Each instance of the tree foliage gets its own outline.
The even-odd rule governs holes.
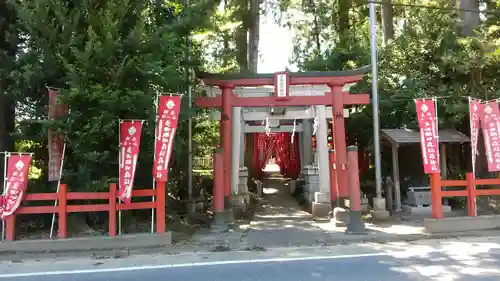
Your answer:
[[[64,172],[64,181],[69,183],[72,190],[104,188],[109,181],[116,181],[118,173],[118,129],[119,119],[141,119],[145,121],[136,181],[137,186],[150,186],[153,154],[153,137],[156,95],[164,93],[185,93],[187,85],[196,83],[191,79],[187,81],[186,68],[197,68],[201,62],[200,47],[195,41],[190,44],[190,52],[186,55],[186,36],[190,33],[204,32],[212,27],[210,21],[217,4],[213,1],[198,1],[187,8],[174,1],[162,1],[162,5],[147,0],[101,1],[75,0],[71,1],[51,0],[35,1],[11,1],[11,6],[17,19],[12,26],[18,31],[18,51],[14,57],[14,64],[5,75],[9,78],[8,91],[10,97],[16,100],[19,109],[17,139],[33,141],[29,150],[36,152],[37,166],[46,167],[46,132],[49,127],[54,127],[65,135],[67,143]],[[199,145],[193,149],[195,153],[207,153],[206,148],[212,144],[213,137],[200,137],[199,134],[205,134],[202,112],[188,109],[188,100],[184,96],[169,182],[174,196],[183,194],[187,161],[187,119],[193,113],[195,138],[200,140]],[[53,122],[46,121],[48,96],[46,86],[61,88],[62,101],[70,107],[70,114]]]

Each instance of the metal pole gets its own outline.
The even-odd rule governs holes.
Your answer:
[[[3,183],[3,187],[2,194],[5,193],[6,189],[7,179],[7,166],[9,154],[8,152],[4,152],[4,170]],[[5,239],[5,220],[2,220],[2,227],[1,240],[4,241]]]
[[[63,149],[61,157],[61,163],[59,173],[59,179],[57,183],[56,194],[58,194],[59,193],[62,176],[62,171],[64,162],[66,146],[66,142],[64,142],[63,147]],[[53,213],[51,224],[50,235],[49,233],[49,237],[51,240],[53,236],[53,232],[55,223],[55,219],[56,213]],[[54,207],[56,207],[58,203],[58,199],[56,199],[54,203]]]
[[[192,150],[192,94],[192,90],[190,82],[190,73],[189,66],[190,54],[189,56],[190,48],[190,34],[188,33],[186,37],[185,62],[186,63],[185,67],[187,88],[188,102],[189,111],[188,116],[188,194],[190,205],[189,211],[194,214],[195,210],[195,204],[193,196],[193,168],[192,157],[193,159]],[[187,8],[189,4],[189,0],[185,0],[185,8]]]
[[[377,52],[376,29],[375,7],[375,3],[371,0],[370,0],[369,5],[370,33],[371,56],[372,78],[372,98],[373,120],[373,141],[375,166],[376,186],[376,197],[381,199],[382,181],[381,169],[380,140],[380,136],[379,111],[378,104],[379,106],[377,83]]]
[[[123,155],[120,154],[124,153],[120,150],[122,150],[121,143],[121,123],[123,122],[120,118],[119,120],[119,128],[118,132],[119,136],[119,155],[118,153],[119,161],[119,170],[118,185],[118,189],[120,189],[121,172],[121,168],[124,163],[122,160]],[[118,217],[118,234],[121,235],[122,233],[122,212],[123,211],[119,210]],[[118,203],[121,203],[121,200],[118,200]],[[116,201],[116,197],[114,200]]]
[[[155,165],[154,162],[156,159],[156,143],[158,139],[160,134],[157,130],[157,126],[158,120],[157,121],[158,115],[159,94],[160,93],[156,93],[156,96],[154,104],[155,106],[155,112],[154,123],[155,128],[154,145],[153,166]],[[154,230],[155,224],[154,222],[155,218],[155,208],[154,206],[151,210],[151,233],[154,233],[155,228]],[[156,188],[156,183],[155,176],[153,176],[152,179],[152,189],[155,190]],[[153,195],[151,199],[154,203],[156,200],[155,196]]]

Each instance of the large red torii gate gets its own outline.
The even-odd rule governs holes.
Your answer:
[[[221,90],[221,96],[215,97],[198,97],[195,101],[196,106],[204,108],[221,108],[221,118],[220,129],[221,145],[223,149],[223,181],[225,202],[229,202],[231,190],[231,174],[232,112],[232,107],[273,107],[331,105],[334,122],[333,139],[334,138],[336,171],[340,196],[348,196],[347,152],[343,109],[344,105],[369,104],[369,94],[351,94],[342,90],[344,85],[359,82],[370,69],[370,65],[358,69],[345,71],[307,72],[279,72],[272,74],[257,74],[249,73],[227,74],[198,73],[197,77],[207,86],[218,86]],[[326,85],[331,89],[322,96],[289,96],[289,85]],[[275,91],[274,96],[264,97],[241,97],[233,94],[233,89],[237,87],[253,87],[275,85]],[[335,182],[331,179],[331,194],[333,198],[337,188]]]

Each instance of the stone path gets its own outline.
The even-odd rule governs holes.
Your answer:
[[[283,179],[269,179],[264,182],[263,197],[260,206],[249,224],[239,225],[227,232],[212,232],[208,230],[200,232],[193,237],[188,243],[192,247],[196,247],[200,250],[207,249],[218,251],[241,250],[250,250],[257,251],[271,248],[319,246],[355,243],[372,242],[407,241],[431,238],[433,236],[424,234],[422,222],[411,222],[395,221],[375,225],[366,222],[367,235],[354,235],[345,233],[345,227],[336,227],[328,221],[320,220],[314,220],[311,214],[302,210],[295,198],[290,195]]]
[[[284,181],[280,179],[271,179],[264,182],[263,191],[263,196],[261,204],[242,239],[242,243],[251,247],[259,246],[264,247],[314,246],[327,242],[328,236],[316,223],[310,213],[303,211],[297,202],[295,198],[290,195]]]

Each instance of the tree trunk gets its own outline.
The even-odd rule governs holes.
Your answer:
[[[248,57],[248,40],[249,22],[248,13],[249,9],[248,8],[249,0],[241,0],[242,2],[237,13],[238,14],[237,19],[241,21],[241,25],[237,29],[235,32],[236,54],[236,60],[240,68],[241,72],[249,72]]]
[[[388,41],[393,38],[394,34],[393,15],[393,8],[391,4],[391,0],[383,0],[383,3],[381,11],[382,17],[382,26],[383,32],[384,42],[386,45]]]
[[[260,8],[261,0],[250,0],[249,34],[248,55],[248,68],[249,72],[254,73],[258,72],[259,51],[260,31]],[[245,143],[244,163],[248,170],[247,188],[252,191],[256,191],[255,187],[254,178],[255,172],[253,169],[253,162],[254,140],[253,134],[246,134],[244,139]]]
[[[14,142],[11,135],[14,131],[15,127],[15,101],[11,99],[8,92],[8,88],[10,81],[6,78],[1,78],[0,81],[0,152],[14,150]],[[15,29],[14,25],[17,19],[14,11],[6,1],[0,1],[0,51],[5,53],[7,56],[7,60],[15,61],[17,46],[17,29]],[[5,61],[2,67],[7,67],[10,63],[9,61]],[[3,165],[4,161],[0,161],[0,170],[3,171]],[[8,68],[4,70],[8,72]],[[4,159],[1,156],[0,159]]]
[[[338,32],[341,39],[348,31],[350,26],[349,19],[349,12],[352,5],[352,4],[351,0],[339,0],[338,21]]]
[[[261,0],[251,0],[250,7],[249,42],[248,50],[249,54],[248,68],[251,73],[257,73],[258,69],[259,48],[260,32],[260,6]]]
[[[478,26],[480,22],[479,11],[479,0],[459,0],[459,9],[469,10],[467,11],[460,11],[460,17],[462,25],[462,35],[467,36],[472,36],[474,33],[474,29]],[[476,11],[469,11],[474,10]]]

